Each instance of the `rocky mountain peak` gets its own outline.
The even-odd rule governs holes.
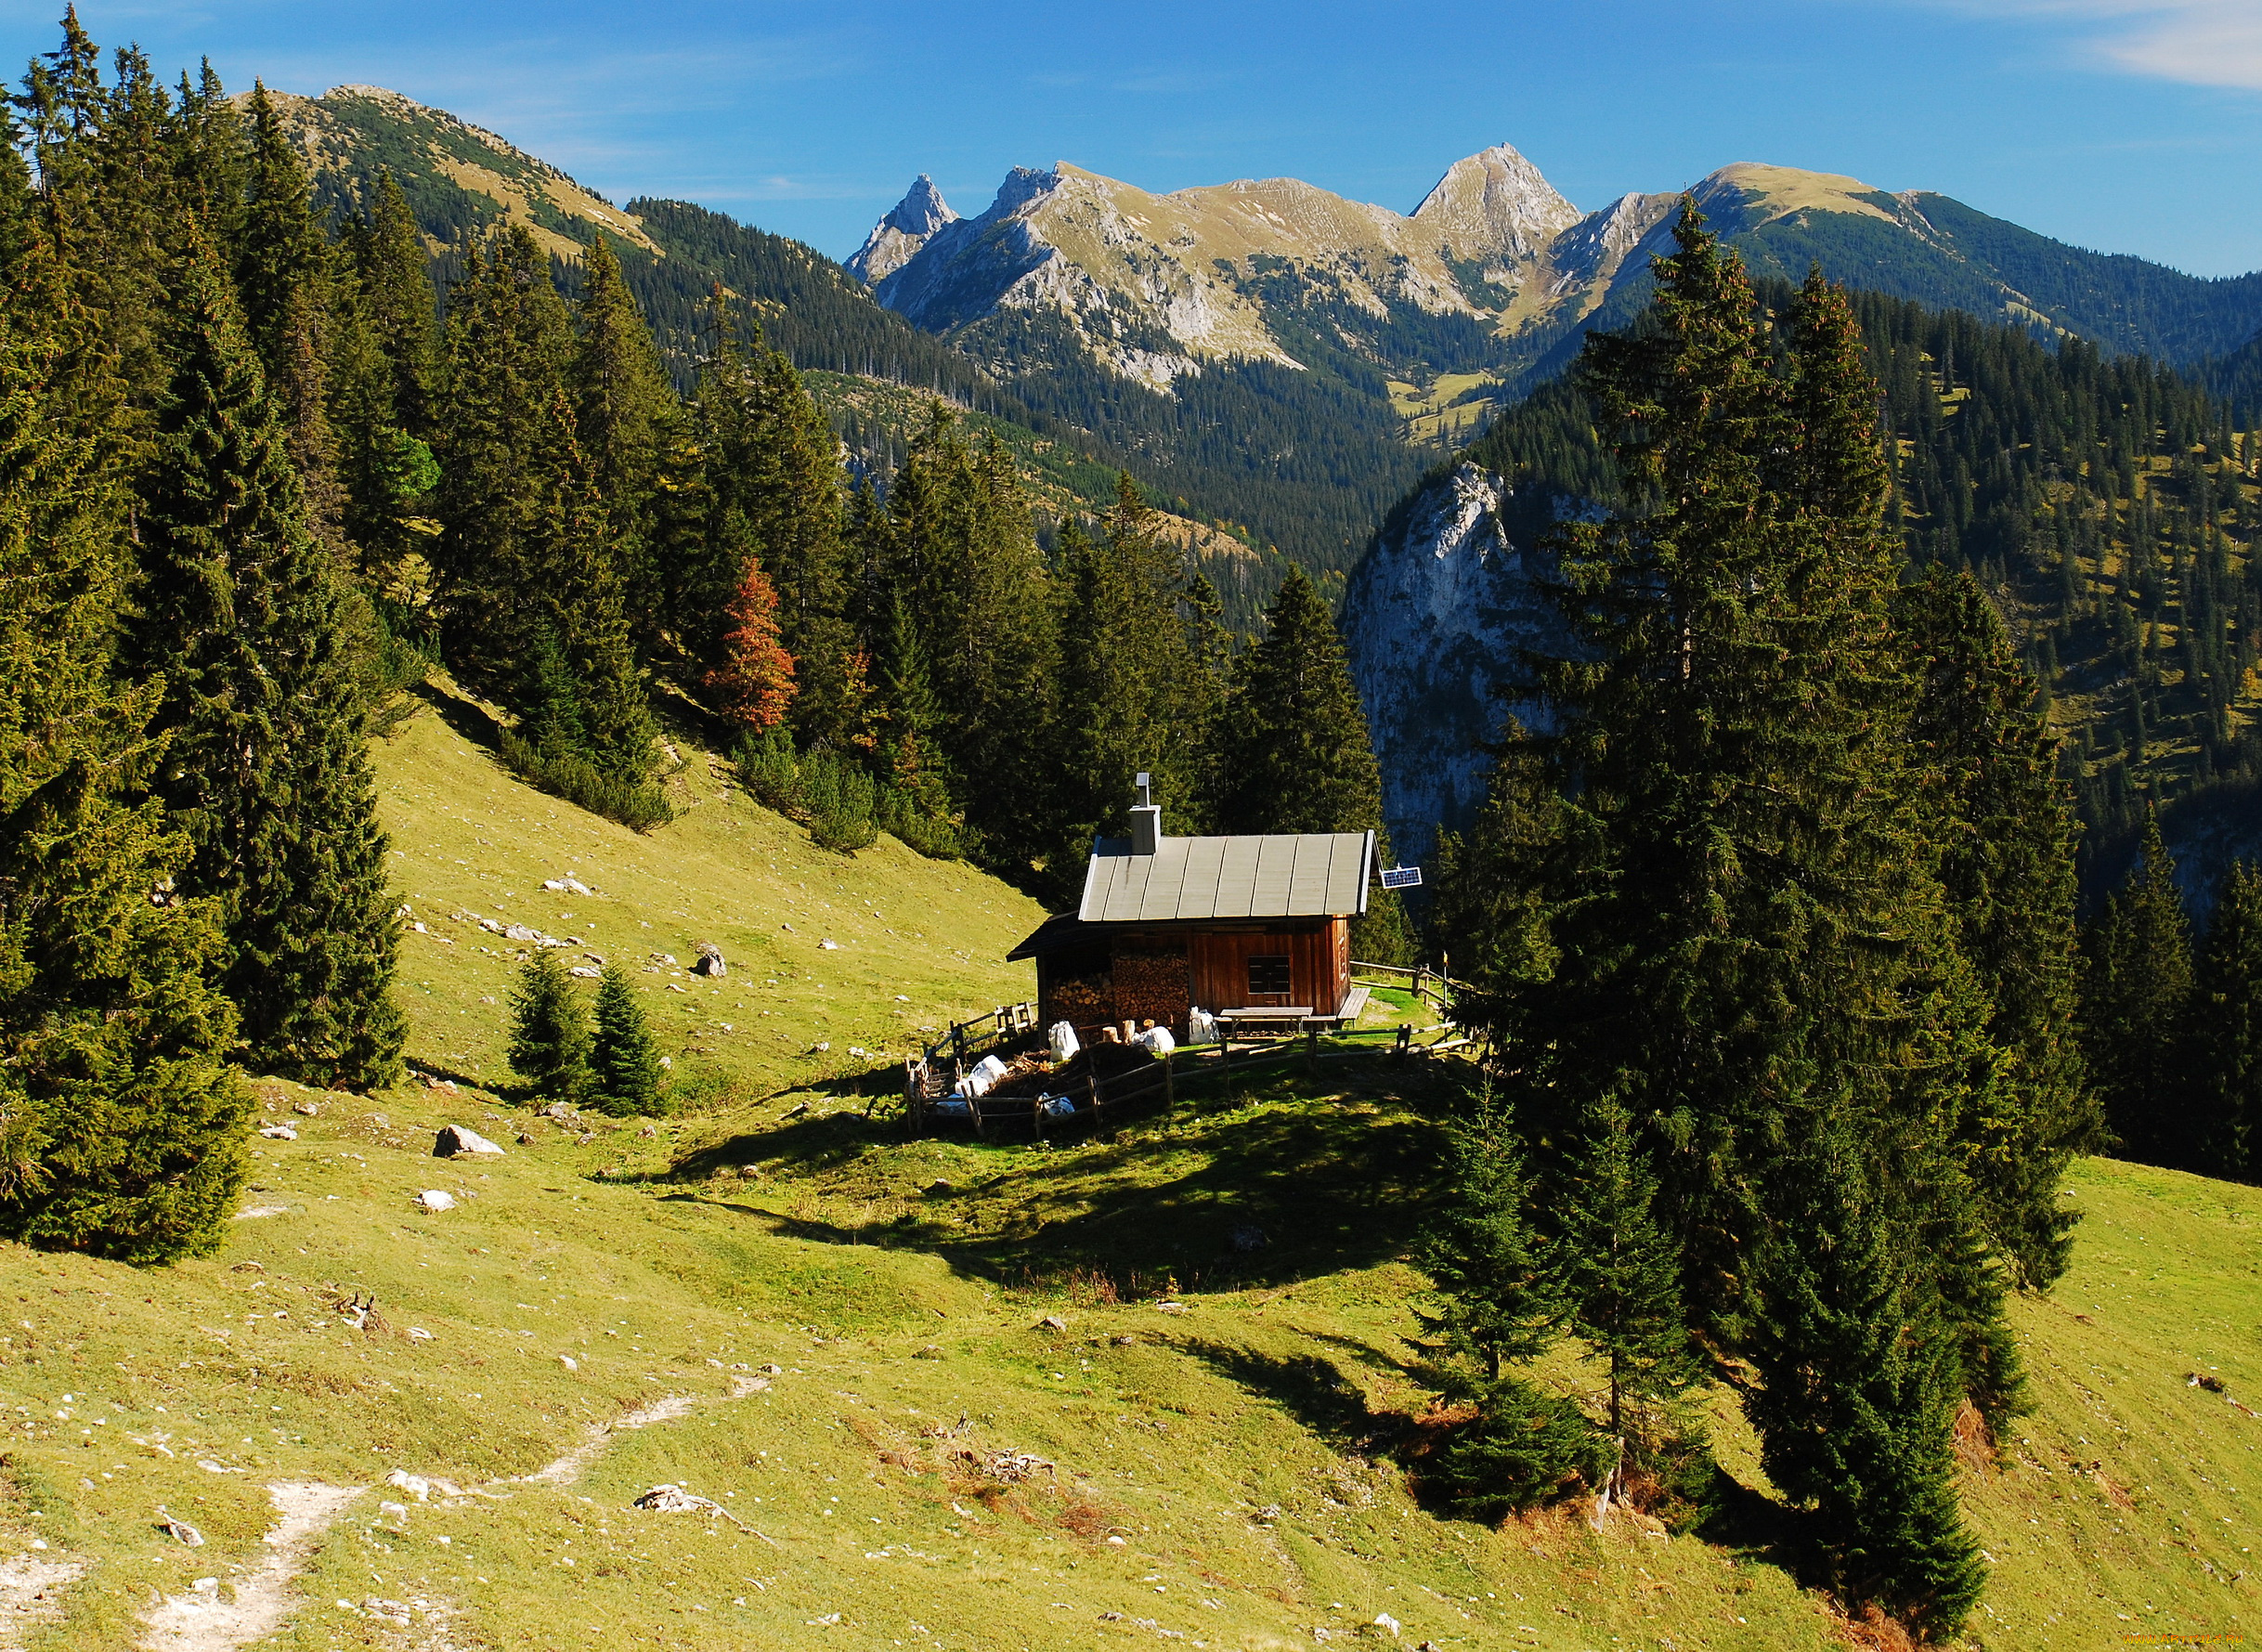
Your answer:
[[[929,175],[921,173],[902,200],[881,221],[908,235],[927,236],[959,216],[947,203]]]
[[[934,234],[960,218],[949,206],[929,175],[921,173],[896,206],[881,218],[858,252],[847,261],[847,267],[860,279],[874,286],[912,259]]]
[[[1414,224],[1440,234],[1442,246],[1455,257],[1490,265],[1519,263],[1534,257],[1554,236],[1580,220],[1580,212],[1519,152],[1504,142],[1455,163],[1414,211]]]

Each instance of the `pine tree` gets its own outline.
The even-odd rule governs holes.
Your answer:
[[[2188,1164],[2195,1149],[2184,1122],[2180,1034],[2190,1007],[2193,979],[2189,926],[2155,811],[2149,811],[2138,863],[2087,934],[2082,1011],[2086,1052],[2104,1103],[2108,1124],[2126,1155],[2150,1163]]]
[[[389,173],[379,174],[365,218],[346,220],[343,275],[335,281],[329,369],[330,420],[336,434],[343,529],[369,585],[403,609],[421,610],[430,595],[426,552],[438,525],[421,513],[440,475],[428,442],[436,353],[433,291],[425,271],[424,253],[405,199]]]
[[[576,307],[578,340],[569,373],[577,437],[589,465],[592,484],[606,508],[615,540],[614,562],[625,589],[642,599],[654,589],[651,508],[661,460],[681,410],[641,312],[627,287],[610,241],[601,234],[584,252],[581,296]]]
[[[10,594],[0,605],[0,1231],[21,1242],[149,1263],[211,1252],[222,1242],[248,1168],[244,1142],[252,1098],[228,1057],[238,1029],[234,1009],[214,985],[223,950],[209,904],[184,898],[174,885],[188,849],[154,799],[135,797],[163,752],[148,729],[158,691],[121,685],[111,657],[131,566],[126,499],[86,382],[72,383],[74,344],[99,327],[72,299],[77,286],[36,241],[11,248],[0,322],[0,588]]]
[[[240,1009],[251,1058],[265,1069],[318,1084],[370,1087],[395,1081],[406,1024],[388,996],[397,943],[373,781],[363,742],[365,709],[346,624],[350,605],[327,555],[307,531],[284,436],[227,283],[208,250],[182,269],[175,339],[176,373],[141,523],[143,576],[129,650],[132,669],[166,684],[156,724],[172,736],[156,788],[186,824],[196,852],[181,875],[184,891],[214,899],[229,941],[226,990]]]
[[[2222,880],[2198,956],[2190,1012],[2186,1070],[2193,1075],[2198,1128],[2193,1132],[2196,1165],[2206,1173],[2251,1182],[2262,1181],[2262,872],[2249,862],[2235,863]]]
[[[1644,1163],[1630,1114],[1614,1098],[1598,1106],[1558,1190],[1558,1275],[1567,1327],[1603,1365],[1606,1378],[1604,1423],[1617,1459],[1603,1497],[1621,1496],[1628,1466],[1651,1463],[1681,1424],[1679,1398],[1702,1374],[1684,1310],[1676,1245],[1656,1213],[1657,1178]]]
[[[1190,587],[1185,554],[1157,533],[1152,511],[1127,473],[1121,475],[1103,539],[1091,540],[1074,524],[1061,534],[1058,554],[1067,586],[1060,646],[1060,735],[1065,735],[1062,769],[1066,834],[1064,859],[1097,831],[1119,829],[1133,801],[1133,775],[1148,771],[1169,829],[1178,834],[1203,831],[1211,825],[1211,730],[1224,685],[1196,651],[1187,600]]]
[[[1065,878],[1060,813],[1063,725],[1072,723],[1059,698],[1057,668],[1061,647],[1052,579],[1035,537],[1030,505],[1008,456],[994,444],[971,449],[948,410],[938,406],[927,428],[915,439],[890,487],[883,516],[864,521],[864,553],[876,590],[902,599],[916,617],[924,661],[939,709],[933,735],[985,864],[1025,878],[1042,862],[1056,881]],[[1072,845],[1078,878],[1089,838]]]
[[[1876,1173],[1843,1122],[1818,1115],[1799,1121],[1769,1195],[1779,1218],[1763,1238],[1765,1291],[1749,1346],[1760,1380],[1746,1402],[1761,1432],[1762,1466],[1786,1498],[1811,1510],[1826,1552],[1835,1589],[1847,1603],[1878,1603],[1930,1638],[1950,1633],[1962,1623],[1984,1585],[1984,1565],[1956,1504],[1951,1426],[1957,1398],[1956,1343],[1910,1265],[1917,1253],[1909,1231],[1892,1221]]]
[[[588,1012],[566,972],[552,950],[540,947],[523,966],[510,1004],[511,1019],[507,1054],[512,1069],[539,1094],[575,1104],[588,1097],[596,1079],[592,1067],[592,1041]]]
[[[601,1111],[620,1118],[658,1112],[663,1067],[628,973],[618,966],[607,966],[601,975],[595,1005],[595,1034],[592,1052],[592,1093]]]
[[[1908,736],[1929,777],[1920,791],[1931,817],[1926,825],[1958,945],[1987,997],[1987,1040],[2008,1058],[1987,1109],[1958,1126],[1986,1227],[2022,1284],[2047,1289],[2067,1266],[2074,1219],[2058,1194],[2071,1153],[2093,1142],[2099,1128],[2077,1040],[2079,967],[2071,813],[2046,722],[2034,713],[2035,682],[2019,660],[2004,624],[1968,571],[1949,575],[1937,567],[1895,593],[1895,618],[1919,687]]]
[[[782,722],[796,696],[795,660],[780,644],[776,593],[759,564],[749,561],[730,607],[722,660],[704,679],[717,709],[734,726],[760,735]]]
[[[235,276],[249,338],[257,349],[300,481],[304,514],[316,537],[333,546],[341,542],[346,498],[338,477],[338,449],[328,409],[333,291],[331,244],[314,214],[310,180],[263,85],[256,83],[248,106],[250,148],[246,195],[231,238]]]
[[[1499,1381],[1507,1366],[1536,1358],[1550,1346],[1566,1312],[1557,1283],[1543,1263],[1543,1246],[1527,1217],[1532,1185],[1515,1120],[1488,1084],[1446,1130],[1448,1154],[1442,1184],[1450,1190],[1423,1235],[1412,1257],[1436,1287],[1433,1306],[1416,1308],[1425,1331],[1441,1338],[1449,1355],[1479,1370],[1486,1383]]]

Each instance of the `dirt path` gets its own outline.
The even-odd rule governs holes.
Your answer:
[[[259,1567],[236,1580],[225,1600],[220,1590],[167,1598],[142,1617],[150,1631],[139,1643],[146,1652],[233,1652],[280,1629],[293,1599],[291,1586],[315,1542],[364,1489],[306,1482],[287,1482],[267,1488],[281,1519],[264,1540],[273,1552]]]
[[[570,1485],[603,1450],[612,1436],[682,1417],[702,1402],[696,1396],[669,1396],[609,1422],[593,1424],[584,1443],[539,1471],[521,1477],[523,1483]]]
[[[19,1652],[30,1629],[60,1619],[65,1590],[85,1571],[85,1561],[46,1559],[26,1555],[0,1564],[0,1652]]]

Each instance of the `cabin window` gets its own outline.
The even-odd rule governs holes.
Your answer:
[[[1285,955],[1253,955],[1248,958],[1249,977],[1249,991],[1252,996],[1276,995],[1284,997],[1292,992],[1291,962]]]

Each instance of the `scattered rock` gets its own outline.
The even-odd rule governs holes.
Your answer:
[[[503,1156],[503,1148],[466,1126],[452,1125],[444,1127],[437,1133],[433,1157],[452,1158],[460,1156]]]
[[[658,1133],[656,1126],[647,1124],[638,1131],[640,1138],[656,1138]]]
[[[594,893],[590,888],[572,877],[544,880],[542,887],[544,891],[553,892],[568,892],[584,895]]]
[[[601,979],[603,972],[599,966],[589,964],[573,966],[567,972],[570,976],[582,979]]]
[[[786,932],[793,932],[793,926],[788,922],[781,923],[781,930]]]
[[[1262,1228],[1251,1223],[1244,1223],[1233,1227],[1228,1235],[1228,1242],[1234,1251],[1245,1254],[1264,1249],[1268,1243],[1268,1237]]]
[[[837,942],[827,938],[820,940],[818,943],[820,950],[838,950]]]
[[[410,1513],[405,1504],[389,1501],[382,1501],[380,1504],[380,1516],[405,1522]]]
[[[895,995],[894,1001],[901,1003],[908,1003],[910,1000],[907,995],[899,994]]]
[[[432,1212],[444,1212],[455,1208],[456,1201],[452,1195],[443,1190],[427,1189],[417,1196],[417,1202],[424,1210]]]
[[[936,1345],[926,1345],[915,1353],[914,1358],[924,1359],[939,1360],[943,1358],[942,1350]]]
[[[1155,1310],[1172,1314],[1183,1314],[1189,1311],[1186,1305],[1175,1300],[1165,1300],[1154,1303]]]
[[[774,1362],[768,1362],[759,1368],[763,1373],[774,1376],[783,1374],[783,1367]]]
[[[654,1512],[696,1512],[729,1520],[743,1530],[747,1529],[734,1515],[713,1500],[688,1492],[680,1485],[670,1483],[655,1487],[633,1501],[632,1507]]]
[[[985,1467],[997,1478],[1008,1483],[1017,1483],[1026,1480],[1040,1469],[1054,1478],[1058,1478],[1057,1466],[1049,1461],[1030,1453],[1006,1451],[992,1454],[987,1460]]]
[[[533,1145],[537,1139],[532,1135],[525,1132],[519,1132],[514,1138],[515,1142],[520,1145]]]
[[[741,1179],[755,1179],[760,1175],[760,1167],[757,1164],[749,1164],[737,1166],[734,1174]]]
[[[566,1355],[560,1355],[559,1359],[562,1367],[568,1372],[578,1372],[578,1362],[573,1357]]]
[[[168,1517],[160,1523],[160,1528],[184,1546],[195,1547],[203,1545],[206,1540],[198,1528],[176,1518]]]
[[[1401,1626],[1398,1620],[1387,1613],[1378,1613],[1372,1621],[1375,1626],[1382,1628],[1394,1639],[1399,1637]]]
[[[577,1116],[578,1110],[572,1104],[562,1100],[553,1102],[540,1110],[539,1116],[559,1121],[568,1120]]]
[[[1063,1333],[1068,1330],[1068,1323],[1062,1317],[1056,1315],[1047,1315],[1038,1321],[1038,1328]]]
[[[945,1196],[955,1191],[955,1184],[945,1178],[938,1178],[925,1186],[921,1190],[926,1196],[936,1197]]]
[[[388,1474],[385,1483],[402,1490],[421,1503],[429,1500],[433,1483],[422,1476],[413,1475],[400,1469],[395,1469]]]
[[[798,1103],[782,1115],[785,1120],[790,1120],[801,1116],[810,1111],[810,1103],[805,1100]],[[826,1047],[820,1045],[819,1048]]]
[[[270,1141],[297,1141],[299,1133],[287,1125],[262,1125],[259,1128],[259,1133]]]
[[[246,1259],[231,1266],[231,1271],[240,1272],[265,1273],[264,1266],[256,1260]]]
[[[434,1340],[433,1333],[422,1327],[410,1326],[406,1333],[407,1336],[412,1340],[428,1342]]]
[[[592,1132],[583,1132],[576,1137],[576,1146],[585,1146],[592,1144],[596,1139],[595,1134]]]
[[[710,943],[697,943],[697,958],[692,968],[695,974],[710,977],[722,977],[727,975],[727,965],[720,949]]]
[[[650,962],[656,967],[676,968],[679,962],[673,955],[663,952],[656,952],[650,955]]]
[[[528,926],[514,923],[504,926],[501,932],[505,939],[519,942],[538,942],[544,939],[541,932]]]
[[[1137,1340],[1134,1335],[1126,1333],[1115,1335],[1111,1340],[1113,1346],[1135,1346]]]
[[[320,1110],[318,1104],[309,1100],[302,1099],[292,1104],[292,1111],[299,1114],[311,1117],[318,1115]]]
[[[245,1208],[236,1213],[233,1219],[241,1220],[266,1218],[290,1214],[290,1207],[286,1205],[258,1205]]]
[[[1111,1535],[1105,1540],[1108,1544],[1113,1546],[1126,1546],[1126,1540],[1119,1535]],[[1121,1614],[1111,1614],[1112,1618],[1120,1619]]]

